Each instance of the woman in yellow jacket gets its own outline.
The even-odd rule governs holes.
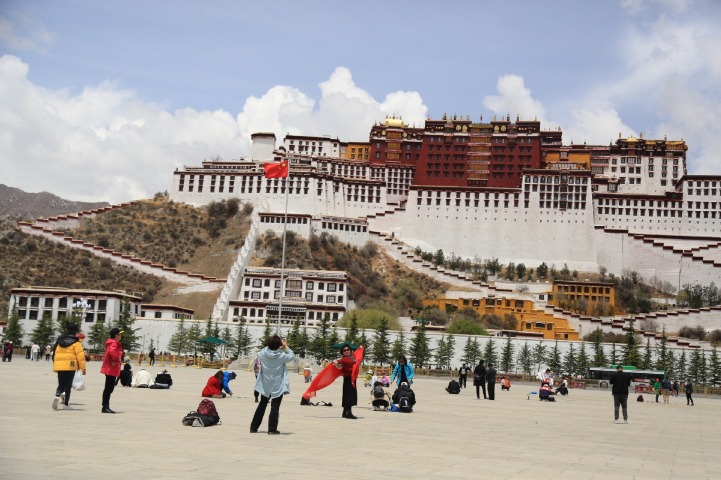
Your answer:
[[[63,409],[70,410],[69,403],[70,394],[74,377],[77,370],[81,370],[84,376],[86,373],[86,368],[85,355],[79,335],[79,326],[75,323],[68,323],[66,326],[66,333],[60,336],[57,341],[54,348],[54,354],[53,371],[57,372],[58,380],[58,385],[52,405],[53,410],[58,410],[59,403]]]

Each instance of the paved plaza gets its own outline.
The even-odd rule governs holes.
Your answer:
[[[341,419],[341,381],[320,392],[318,399],[334,403],[332,407],[299,405],[300,397],[306,388],[301,375],[291,374],[291,394],[283,399],[278,436],[267,435],[267,416],[258,434],[249,434],[249,424],[254,411],[252,373],[241,368],[231,384],[235,397],[215,400],[223,425],[204,429],[181,426],[181,418],[199,404],[201,389],[214,371],[189,367],[168,368],[175,382],[170,391],[117,387],[110,403],[117,415],[101,414],[102,377],[99,362],[89,362],[86,391],[71,393],[72,411],[52,411],[51,404],[57,382],[49,361],[32,362],[16,356],[11,363],[0,363],[0,479],[37,479],[60,478],[156,480],[226,478],[361,479],[457,479],[468,478],[521,479],[671,479],[721,478],[721,400],[695,395],[696,407],[686,406],[685,397],[672,398],[671,405],[630,402],[630,424],[614,424],[612,397],[608,391],[575,390],[555,403],[540,402],[529,392],[538,390],[536,385],[515,383],[509,392],[496,391],[497,401],[478,401],[470,388],[455,396],[444,393],[448,379],[418,377],[414,385],[418,400],[414,414],[369,411],[367,402],[370,390],[359,384],[358,420]],[[163,368],[158,365],[146,368],[154,375]]]

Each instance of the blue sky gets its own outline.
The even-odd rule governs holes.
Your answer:
[[[489,119],[498,114],[541,119],[543,128],[563,128],[565,142],[607,143],[623,136],[684,138],[689,144],[688,172],[721,174],[721,3],[710,0],[462,1],[440,2],[234,1],[192,2],[188,1],[4,0],[0,5],[0,100],[6,113],[0,113],[0,182],[29,191],[46,190],[70,199],[119,201],[146,197],[170,187],[172,169],[218,155],[227,160],[249,154],[249,135],[257,131],[336,136],[344,140],[366,140],[372,123],[394,113],[415,124],[447,113]]]

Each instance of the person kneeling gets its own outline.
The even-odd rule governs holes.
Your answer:
[[[373,410],[379,410],[381,409],[386,410],[390,407],[389,402],[391,399],[391,397],[380,381],[376,381],[373,386],[373,388],[371,391],[371,404]]]
[[[451,380],[445,390],[450,394],[459,394],[460,392],[460,384],[455,380]]]
[[[511,383],[510,385],[510,380],[508,377],[504,377],[501,381],[501,387],[502,391],[505,390],[509,391],[510,389]]]
[[[393,394],[392,400],[394,404],[398,404],[400,412],[411,413],[416,402],[415,396],[414,392],[410,388],[407,382],[402,382],[399,387]]]
[[[553,397],[553,393],[548,383],[544,382],[541,387],[539,393],[539,400],[543,401],[544,400],[551,402],[555,402],[555,398]]]
[[[219,398],[225,398],[226,394],[222,390],[222,384],[224,377],[224,372],[219,370],[216,374],[209,378],[207,383],[205,387],[202,392],[202,397]]]

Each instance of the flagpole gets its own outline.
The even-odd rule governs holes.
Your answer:
[[[288,162],[287,171],[287,175],[284,180],[285,184],[285,193],[286,191],[284,218],[282,240],[282,255],[280,281],[280,290],[279,305],[277,327],[277,334],[280,335],[280,330],[282,309],[284,293],[285,290],[284,283],[285,255],[286,251],[286,234],[288,213],[289,191],[289,183],[290,173],[289,164]]]

